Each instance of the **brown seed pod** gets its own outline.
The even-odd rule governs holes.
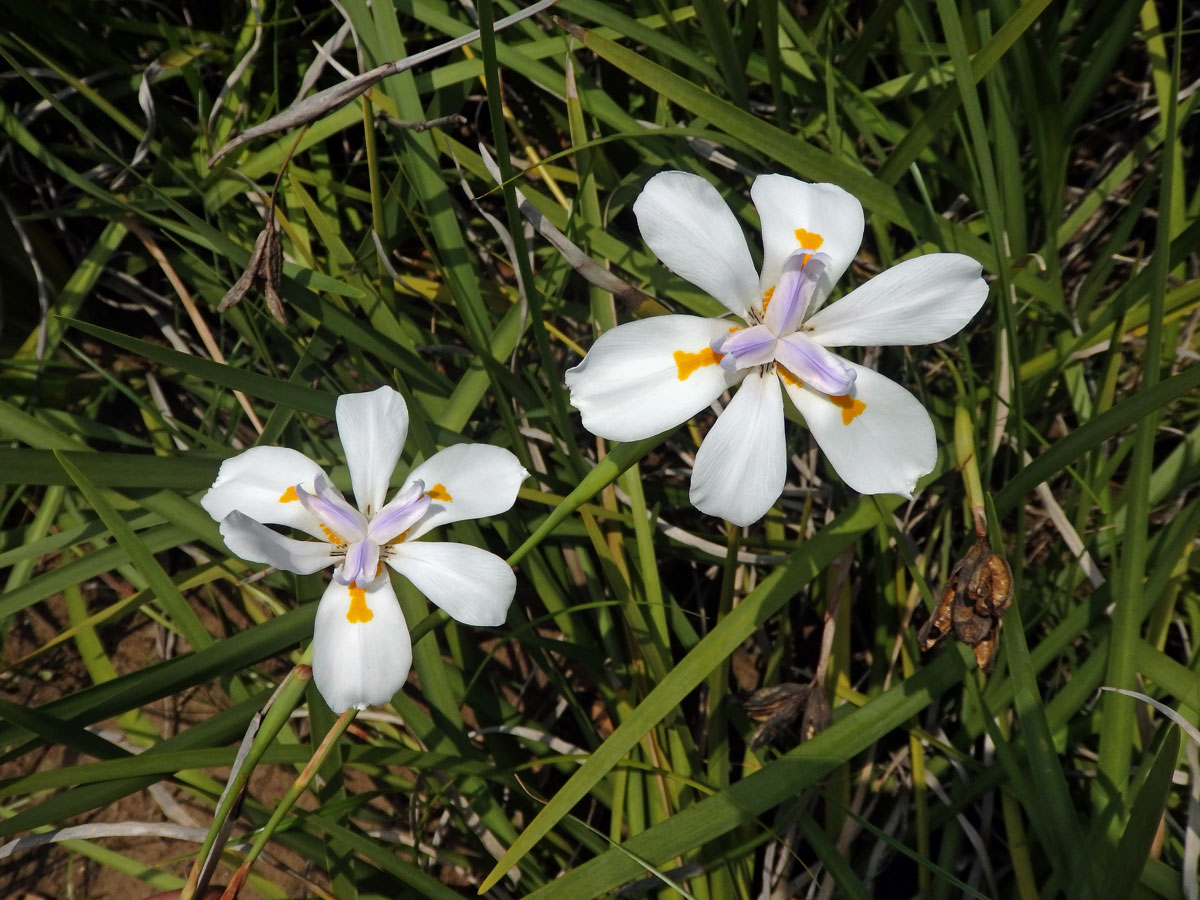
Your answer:
[[[987,672],[993,664],[998,643],[1000,619],[1012,603],[1012,584],[1011,571],[1005,558],[991,550],[985,535],[981,535],[951,570],[937,608],[918,634],[918,644],[922,652],[927,651],[952,632],[958,640],[972,647],[978,666]]]

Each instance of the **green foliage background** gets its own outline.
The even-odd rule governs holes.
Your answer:
[[[231,804],[218,802],[241,738],[278,685],[282,690],[233,780],[249,788],[215,883],[227,883],[254,836],[268,843],[242,896],[448,897],[488,887],[496,897],[1039,897],[1195,897],[1200,765],[1187,737],[1154,709],[1099,686],[1143,691],[1194,723],[1200,713],[1197,360],[1197,215],[1195,10],[1150,2],[842,2],[571,0],[494,36],[488,23],[515,10],[509,2],[106,4],[11,0],[0,40],[0,290],[0,579],[4,645],[0,719],[0,834],[28,839],[0,852],[0,887],[128,897],[181,888],[199,847],[213,845]],[[673,167],[713,180],[753,233],[748,184],[761,171],[841,184],[865,204],[868,236],[843,290],[909,255],[944,249],[975,255],[993,286],[986,308],[963,334],[940,346],[865,352],[864,360],[910,387],[932,412],[943,455],[913,502],[852,495],[822,460],[792,412],[790,488],[763,524],[732,530],[687,506],[689,464],[711,415],[639,445],[606,446],[581,430],[561,381],[600,329],[666,309],[712,314],[720,308],[659,265],[640,240],[629,207],[648,176]],[[511,514],[452,529],[514,562],[521,584],[506,628],[461,628],[408,589],[400,595],[416,639],[413,677],[389,709],[362,714],[327,754],[293,812],[258,831],[336,722],[300,674],[322,576],[265,575],[230,555],[197,501],[223,458],[257,442],[291,445],[347,477],[330,417],[337,394],[388,383],[406,395],[413,420],[406,462],[462,438],[509,447],[533,474]],[[913,637],[973,534],[961,460],[980,469],[994,543],[1012,562],[1016,603],[1004,621],[998,665],[985,677],[961,645],[919,655]],[[282,111],[303,93],[468,32],[479,18],[483,39],[386,81],[310,126],[249,142],[210,168],[206,161],[233,135]],[[280,171],[275,217],[284,243],[286,326],[272,320],[258,290],[221,316],[214,309],[247,262]],[[830,727],[801,742],[797,728],[755,749],[747,691],[810,681],[831,706]],[[517,196],[626,286],[615,295],[589,282],[519,209]],[[137,841],[118,844],[131,796],[151,797],[152,823]]]

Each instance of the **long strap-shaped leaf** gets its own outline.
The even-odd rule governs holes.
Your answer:
[[[263,123],[243,131],[218,150],[208,162],[210,167],[232,150],[255,138],[307,125],[335,111],[360,96],[383,79],[400,73],[480,39],[480,32],[476,30],[460,37],[404,58],[387,62],[369,71],[353,77],[304,99]],[[539,0],[539,2],[517,13],[496,21],[493,30],[500,30],[544,10],[557,0]]]
[[[941,653],[933,663],[764,768],[645,831],[619,846],[572,870],[528,896],[529,900],[585,900],[609,892],[621,883],[644,872],[638,858],[656,865],[718,838],[798,793],[921,711],[967,672],[966,654],[960,646],[956,652]]]
[[[45,825],[60,823],[71,816],[106,805],[161,780],[160,774],[139,774],[124,778],[81,785],[53,796],[39,804],[29,807],[0,823],[0,837]],[[238,738],[244,731],[247,723],[262,705],[268,692],[261,692],[185,730],[145,751],[144,756],[159,752],[169,752],[217,746]]]
[[[735,611],[697,645],[579,770],[535,818],[485,880],[482,887],[485,891],[524,856],[648,731],[698,685],[715,663],[732,651],[758,624],[779,609],[795,592],[841,550],[874,524],[875,510],[858,501],[771,574]],[[1031,474],[1021,473],[1001,494],[996,507],[1007,508],[1035,485],[1062,468],[1097,439],[1097,433],[1118,431],[1152,408],[1160,407],[1200,383],[1200,367],[1196,367],[1128,400],[1089,423],[1085,441],[1065,440],[1030,467]],[[533,544],[563,518],[556,509],[555,522],[547,521],[526,545]],[[522,546],[514,556],[514,561],[526,549]]]
[[[124,550],[151,588],[182,634],[196,650],[203,649],[213,644],[213,638],[202,624],[171,578],[161,566],[147,547],[103,496],[101,492],[65,454],[55,450],[60,464]]]
[[[1112,435],[1128,427],[1200,385],[1200,366],[1194,366],[1130,397],[1073,431],[1014,476],[996,496],[995,505],[998,514],[1003,515],[1015,506],[1027,493]]]
[[[268,401],[331,419],[336,398],[332,394],[173,350],[86,322],[75,320],[68,320],[72,327],[143,357],[177,369],[192,375]]]
[[[923,221],[917,206],[890,186],[866,172],[707,92],[691,82],[652,62],[636,52],[586,29],[563,23],[567,30],[585,46],[632,77],[721,130],[759,150],[762,154],[810,180],[827,180],[838,184],[855,195],[867,210],[918,235],[923,230],[914,223]],[[975,256],[986,267],[994,267],[996,255],[988,243],[966,229],[948,221],[929,222],[941,230],[940,241],[946,247]],[[1013,281],[1033,296],[1050,297],[1050,287],[1029,271],[1015,273]]]
[[[577,804],[645,735],[674,709],[694,690],[716,665],[736,649],[758,627],[784,606],[802,586],[815,577],[862,534],[877,524],[880,506],[887,513],[901,501],[893,496],[878,505],[860,498],[764,579],[732,612],[691,650],[593,754],[538,814],[481,885],[481,893],[491,887]]]
[[[531,550],[535,547],[573,512],[614,481],[620,475],[661,444],[668,432],[642,440],[614,444],[608,453],[555,508],[527,539],[508,559],[509,565],[515,565]]]
[[[87,725],[155,701],[170,694],[234,671],[239,670],[276,655],[308,638],[312,633],[316,604],[310,603],[289,611],[263,624],[231,635],[201,651],[182,655],[81,690],[41,706],[38,710],[78,725]],[[32,732],[10,723],[2,723],[0,727],[0,748],[31,737]],[[0,757],[1,763],[9,757]]]
[[[195,454],[168,457],[126,452],[98,452],[9,448],[0,448],[0,484],[33,486],[74,485],[59,463],[56,452],[67,459],[95,485],[101,488],[131,488],[148,489],[165,488],[187,491],[203,490],[213,483],[224,456]]]

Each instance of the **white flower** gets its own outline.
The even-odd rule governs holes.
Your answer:
[[[919,344],[944,340],[962,329],[983,304],[988,291],[979,263],[963,254],[935,253],[901,262],[822,311],[821,306],[858,251],[864,228],[862,207],[854,197],[833,184],[810,184],[782,175],[758,176],[750,192],[761,219],[764,248],[761,276],[757,274],[739,224],[714,187],[699,176],[667,171],[651,178],[633,208],[648,246],[670,269],[714,297],[743,321],[670,314],[626,323],[601,335],[580,365],[566,372],[566,382],[586,428],[599,436],[620,441],[644,439],[686,421],[740,381],[744,382],[706,437],[696,455],[690,497],[697,509],[745,526],[761,518],[781,495],[786,478],[783,393],[787,393],[842,480],[861,493],[895,493],[910,497],[919,477],[931,471],[937,459],[934,432],[928,413],[908,391],[879,374],[832,353],[827,347]]]
[[[320,600],[314,626],[313,669],[316,686],[334,712],[387,703],[406,681],[412,658],[410,636],[384,563],[406,577],[414,586],[459,622],[480,626],[502,625],[515,591],[515,575],[502,559],[482,549],[461,544],[417,541],[432,528],[451,522],[499,514],[510,509],[527,473],[510,451],[488,445],[458,444],[443,449],[415,468],[391,500],[385,503],[389,480],[401,454],[408,428],[408,411],[402,396],[387,386],[372,392],[341,395],[336,403],[336,419],[358,507],[349,504],[318,465],[297,451],[278,447],[255,447],[225,461],[201,505],[218,521],[225,544],[239,557],[303,575],[333,566],[334,576]],[[296,540],[267,527],[266,523],[289,527],[311,534],[317,541]]]

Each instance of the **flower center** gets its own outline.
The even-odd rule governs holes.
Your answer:
[[[814,252],[821,242],[820,236],[806,232],[801,247],[785,260],[778,283],[764,294],[765,311],[761,321],[713,340],[709,349],[724,368],[733,371],[774,365],[786,383],[798,386],[802,383],[831,396],[848,394],[855,379],[855,373],[837,356],[799,329],[830,259],[826,254]]]
[[[280,503],[300,502],[317,520],[317,526],[335,548],[335,555],[341,556],[341,561],[335,564],[334,578],[340,583],[365,590],[379,574],[395,543],[402,541],[409,529],[425,515],[433,498],[441,502],[453,502],[444,484],[438,483],[426,494],[423,481],[415,481],[399,493],[393,500],[371,515],[365,515],[352,507],[323,475],[317,478],[311,493],[299,485],[289,486],[278,499]]]

